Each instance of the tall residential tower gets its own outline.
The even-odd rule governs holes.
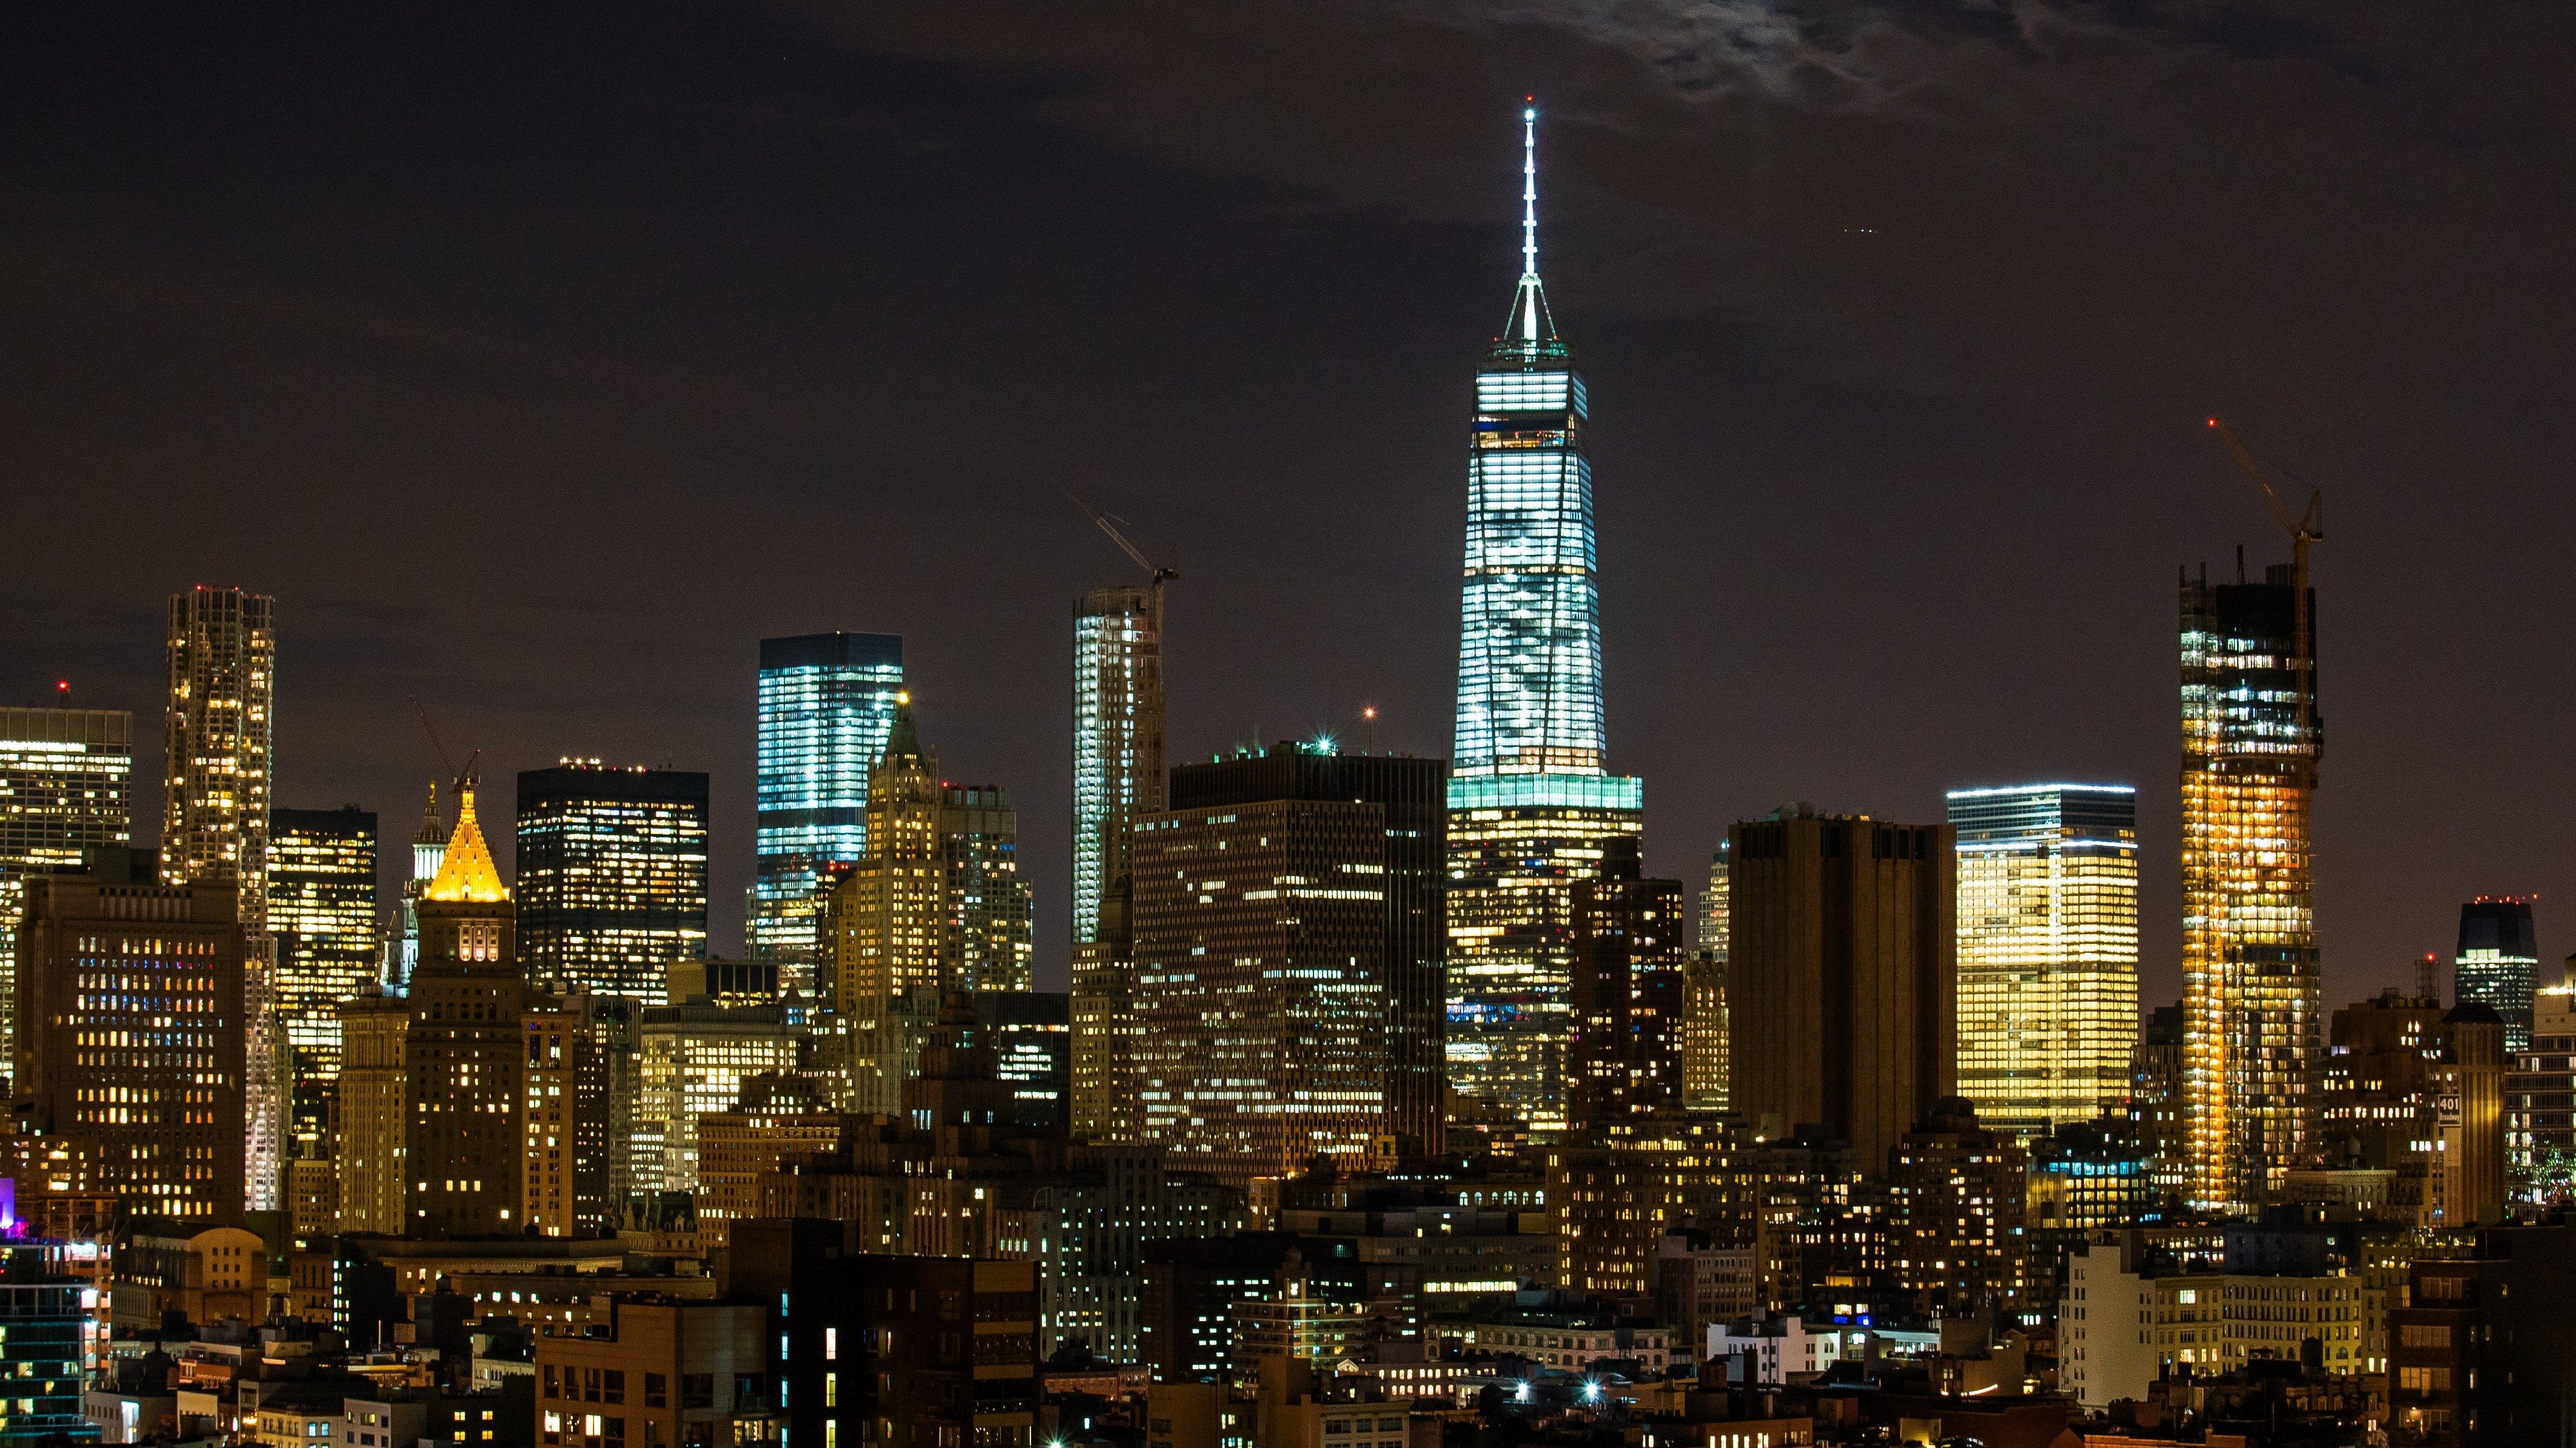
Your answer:
[[[1076,603],[1074,622],[1072,981],[1069,1006],[1072,1038],[1071,1129],[1077,1136],[1105,1141],[1134,1139],[1139,1129],[1134,1080],[1136,1033],[1132,915],[1133,821],[1164,808],[1163,576],[1147,584],[1097,589]]]
[[[814,989],[820,892],[828,887],[830,876],[865,854],[868,776],[883,751],[903,680],[902,641],[898,635],[835,633],[762,640],[758,681],[756,867],[749,932],[753,958],[778,965],[786,982],[808,994]]]
[[[266,915],[268,834],[273,782],[272,749],[275,644],[273,599],[238,589],[199,586],[170,599],[164,815],[159,869],[165,884],[221,882],[235,885],[244,959],[244,1097],[248,1207],[255,1210],[279,1207],[285,1070],[273,988],[274,957]]]
[[[2321,979],[2312,908],[2310,811],[2321,749],[2313,642],[2314,599],[2292,565],[2274,565],[2261,583],[2182,580],[2180,591],[2182,753],[2181,800],[2189,1201],[2210,1208],[2258,1204],[2306,1154],[2321,1047]]]
[[[1588,407],[1584,384],[1550,318],[1536,266],[1534,109],[1524,111],[1523,268],[1506,325],[1478,366],[1471,440],[1454,770],[1448,784],[1449,1072],[1454,1089],[1521,1118],[1541,1141],[1565,1126],[1564,1061],[1576,932],[1575,885],[1598,876],[1610,842],[1640,834],[1643,782],[1607,772],[1591,476],[1584,438]]]
[[[2128,1095],[2130,1059],[2138,1034],[2138,947],[2135,789],[2116,785],[2043,784],[1950,791],[1947,801],[1958,849],[1958,1086],[1985,1125],[2029,1137],[2062,1124],[2086,1121]]]

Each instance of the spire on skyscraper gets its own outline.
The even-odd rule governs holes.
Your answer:
[[[1559,352],[1563,350],[1553,329],[1537,267],[1535,132],[1535,104],[1524,107],[1523,223],[1523,269],[1504,333],[1497,340],[1497,351]]]

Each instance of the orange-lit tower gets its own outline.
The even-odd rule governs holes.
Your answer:
[[[2181,590],[2181,868],[2184,897],[2185,1042],[2190,1198],[2208,1208],[2248,1207],[2261,1202],[2305,1152],[2320,1050],[2321,981],[2312,902],[2310,809],[2322,746],[2313,645],[2314,596],[2296,565],[2274,565],[2261,582],[2183,579]]]

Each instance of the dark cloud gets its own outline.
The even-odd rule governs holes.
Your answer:
[[[1064,943],[1067,602],[1126,567],[1062,494],[1120,510],[1184,570],[1174,598],[1175,753],[1329,726],[1376,702],[1386,745],[1445,753],[1454,662],[1464,371],[1510,290],[1519,97],[1544,103],[1543,252],[1552,298],[1594,382],[1613,753],[1648,780],[1650,864],[1695,873],[1725,822],[1789,799],[1928,818],[1943,786],[2060,773],[2135,781],[2147,811],[2149,976],[2173,990],[2173,564],[2279,552],[2257,503],[2196,428],[2216,408],[2330,497],[2319,563],[2330,750],[2320,810],[2323,915],[2334,991],[2375,986],[2480,890],[2570,888],[2564,719],[2569,442],[2570,15],[2550,5],[2046,3],[1028,3],[809,5],[305,5],[258,32],[198,7],[22,8],[0,23],[0,444],[58,536],[18,519],[0,622],[0,698],[43,692],[60,670],[157,719],[158,599],[188,582],[246,582],[282,600],[281,799],[410,812],[433,759],[410,700],[497,776],[569,753],[678,762],[716,776],[719,937],[733,930],[748,874],[751,650],[760,635],[839,627],[904,632],[928,732],[950,772],[1016,790],[1051,972]]]

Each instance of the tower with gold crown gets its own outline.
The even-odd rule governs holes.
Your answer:
[[[524,1164],[524,1018],[540,996],[527,982],[516,952],[514,908],[479,825],[474,780],[470,775],[459,784],[456,821],[438,871],[416,906],[420,952],[410,984],[406,1061],[410,1100],[406,1129],[406,1236],[445,1237],[519,1233],[525,1226],[520,1187]]]

